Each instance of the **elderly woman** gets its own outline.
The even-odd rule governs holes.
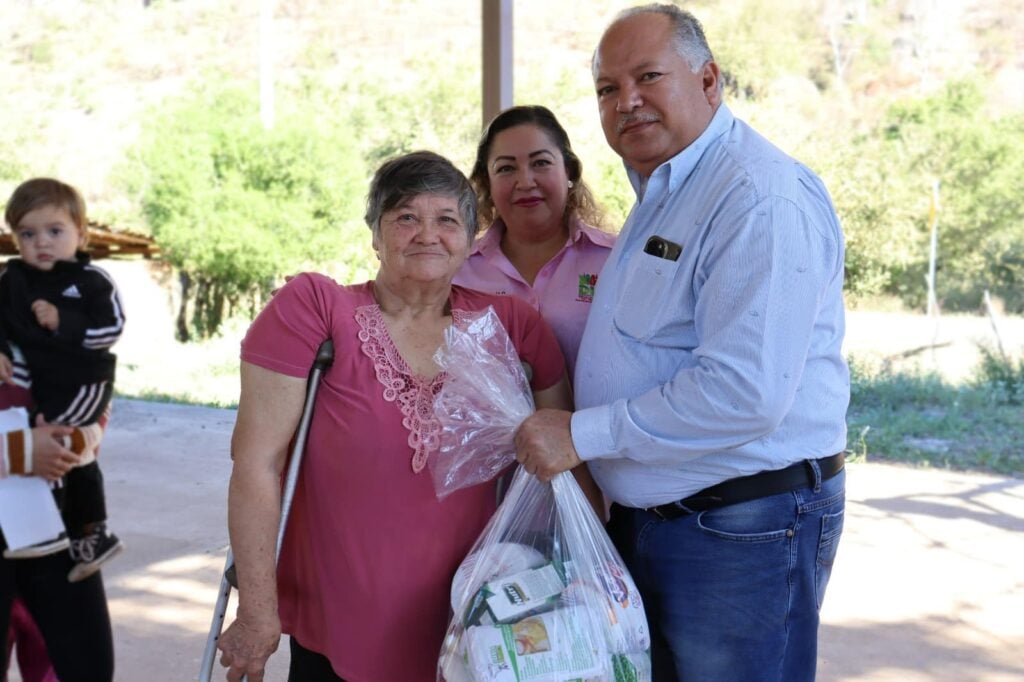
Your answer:
[[[232,445],[234,463],[229,496],[229,523],[239,582],[238,617],[219,641],[230,681],[246,673],[260,681],[266,660],[276,649],[281,631],[290,634],[292,680],[432,680],[448,618],[450,582],[459,564],[496,508],[494,482],[459,491],[438,502],[426,464],[437,444],[439,428],[432,411],[433,399],[446,379],[431,359],[447,328],[474,312],[493,305],[522,359],[533,367],[531,386],[538,406],[569,406],[569,391],[561,352],[551,331],[532,308],[516,298],[487,295],[450,284],[467,256],[476,226],[476,196],[464,175],[442,156],[418,151],[386,162],[371,181],[366,217],[380,266],[374,281],[344,287],[323,276],[305,273],[289,282],[256,319],[242,344],[241,395]],[[337,357],[323,378],[277,575],[274,564],[274,540],[279,516],[280,488],[287,447],[300,418],[307,374],[322,339],[333,338]]]

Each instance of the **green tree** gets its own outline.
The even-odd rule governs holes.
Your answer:
[[[1017,114],[992,119],[986,105],[986,94],[976,82],[955,82],[934,96],[894,106],[885,131],[889,157],[899,159],[909,185],[921,188],[923,195],[933,179],[940,182],[941,190],[938,295],[950,309],[979,309],[985,289],[1004,298],[1014,312],[1024,311],[1024,197],[1020,191],[1020,180],[1024,175],[1024,116]],[[928,261],[923,257],[903,274],[911,281],[896,281],[904,297],[916,301],[908,285],[923,278]],[[927,237],[926,211],[921,214],[920,222],[923,239]]]
[[[358,226],[366,172],[355,143],[342,120],[297,98],[282,97],[276,124],[271,131],[262,128],[252,87],[215,91],[197,88],[178,100],[163,103],[159,112],[149,117],[124,176],[166,257],[181,273],[183,295],[177,333],[181,340],[212,335],[231,310],[243,305],[251,315],[282,276],[339,260],[363,261],[361,250],[348,248],[342,233],[361,244],[370,241]]]
[[[831,190],[847,237],[847,288],[854,298],[886,294],[898,296],[907,306],[923,308],[927,293],[925,281],[929,260],[929,208],[933,183],[941,183],[937,288],[938,299],[949,310],[978,309],[985,289],[1003,298],[1011,312],[1024,312],[1024,196],[1019,192],[1020,178],[1024,176],[1024,116],[1017,114],[992,119],[987,109],[985,91],[978,84],[958,82],[931,96],[903,100],[892,106],[879,124],[868,133],[848,139],[839,131],[829,139],[815,139],[818,165]]]

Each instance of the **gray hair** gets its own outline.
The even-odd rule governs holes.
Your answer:
[[[383,214],[413,197],[426,194],[449,196],[457,199],[459,214],[471,242],[477,230],[477,197],[467,177],[445,157],[429,151],[416,151],[387,160],[379,167],[373,177],[368,194],[365,221],[375,237],[380,235],[380,221]]]
[[[693,74],[699,72],[705,64],[714,59],[701,24],[694,15],[672,4],[652,3],[622,10],[609,25],[609,29],[616,24],[626,19],[642,14],[660,14],[668,17],[673,29],[675,51],[688,63]],[[595,81],[598,76],[599,62],[598,51],[595,50],[592,60],[592,74]]]

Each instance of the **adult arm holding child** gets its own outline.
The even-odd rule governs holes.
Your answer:
[[[79,461],[79,456],[63,445],[64,439],[72,434],[73,428],[56,425],[47,425],[41,414],[37,419],[37,427],[6,432],[0,439],[0,456],[4,462],[3,475],[36,475],[51,481],[58,480]]]
[[[7,355],[0,351],[0,382],[9,382],[13,377],[13,365],[11,360]]]

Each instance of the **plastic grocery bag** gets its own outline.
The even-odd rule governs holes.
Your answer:
[[[451,592],[452,616],[439,659],[437,679],[452,682],[588,681],[650,680],[648,624],[639,592],[590,504],[571,473],[565,472],[546,484],[518,468],[505,499],[454,576]],[[432,457],[431,468],[439,498],[459,488],[493,478],[515,460],[513,436],[520,423],[534,411],[530,390],[517,354],[495,313],[491,309],[446,332],[446,344],[434,358],[449,375],[435,402],[435,412],[442,425],[441,452]]]
[[[451,325],[445,333],[445,344],[434,354],[434,361],[447,375],[444,385],[435,399],[434,409],[441,426],[439,450],[432,454],[428,464],[439,500],[456,490],[491,480],[515,461],[514,433],[519,424],[535,411],[532,395],[520,358],[492,306],[458,324]]]
[[[643,681],[651,678],[649,653],[650,639],[644,608],[638,590],[580,487],[570,472],[562,473],[546,484],[518,468],[506,498],[458,570],[451,586],[452,616],[439,659],[437,679],[450,682],[597,681]]]

